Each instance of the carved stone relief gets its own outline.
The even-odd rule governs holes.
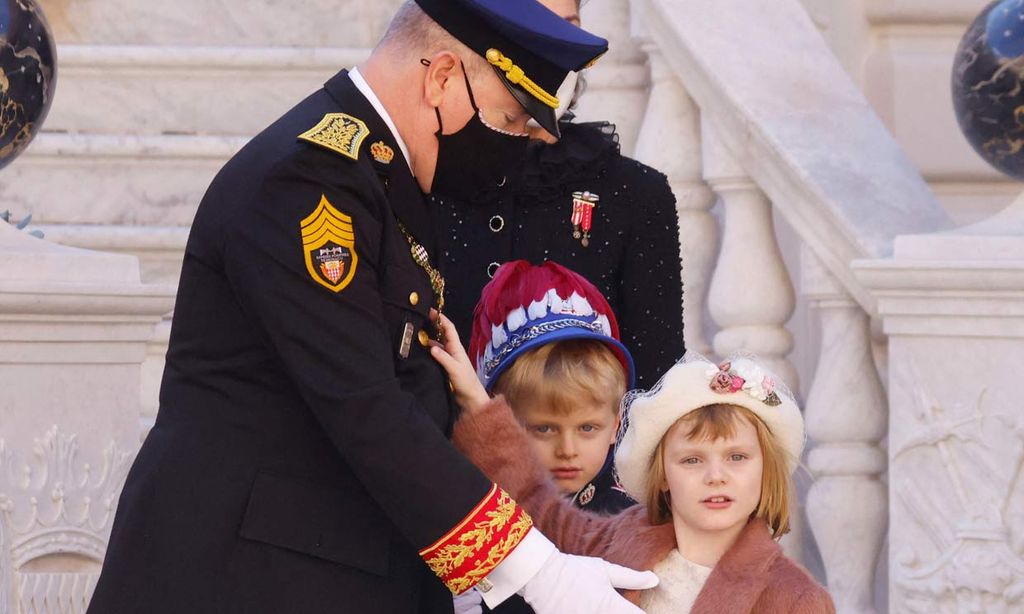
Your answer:
[[[1024,468],[1024,417],[1018,408],[992,409],[983,391],[973,408],[946,408],[919,388],[916,393],[917,427],[892,444],[893,492],[893,584],[897,590],[893,611],[933,614],[976,612],[995,614],[1023,611],[1024,601],[1024,519],[1022,511],[1021,481]]]
[[[0,438],[0,610],[14,614],[77,614],[85,611],[97,579],[118,497],[134,454],[120,449],[113,441],[101,452],[99,468],[81,460],[77,435],[63,433],[56,426],[34,441],[30,455],[22,461],[4,440]]]

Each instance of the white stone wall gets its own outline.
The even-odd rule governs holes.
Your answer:
[[[173,287],[141,285],[137,258],[75,249],[40,240],[0,221],[0,365],[0,612],[15,614],[83,613],[97,578],[120,489],[139,442],[141,366],[157,325],[173,304]]]
[[[961,224],[971,223],[989,216],[1009,204],[1021,190],[1021,184],[1005,178],[981,160],[962,136],[956,124],[950,91],[953,58],[960,39],[973,19],[990,0],[802,0],[818,24],[830,46],[854,80],[859,84],[878,113],[954,219]]]

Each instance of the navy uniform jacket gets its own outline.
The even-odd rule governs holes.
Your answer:
[[[617,514],[637,503],[627,494],[618,481],[614,466],[614,446],[611,446],[602,469],[594,478],[574,495],[572,501],[577,507],[592,512],[612,515]]]
[[[447,311],[465,343],[469,344],[473,310],[484,287],[499,264],[520,258],[538,265],[550,259],[584,276],[602,291],[617,317],[622,341],[629,349],[635,361],[638,388],[650,387],[684,354],[679,226],[674,197],[664,175],[621,154],[611,125],[561,123],[562,140],[553,145],[533,143],[521,175],[510,174],[508,182],[466,203],[443,195],[430,197],[435,211],[442,267],[449,284]],[[601,197],[593,212],[593,226],[588,247],[572,235],[573,192],[589,191]]]
[[[449,443],[454,408],[443,372],[419,341],[433,301],[427,274],[411,258],[409,244],[397,227],[396,216],[428,247],[432,244],[431,222],[421,193],[390,131],[343,71],[254,139],[218,175],[200,204],[186,249],[156,424],[142,447],[125,484],[90,613],[382,613],[450,612],[451,594],[418,554],[449,532],[494,491],[491,483]],[[297,138],[333,112],[349,114],[334,125],[359,160]],[[370,152],[375,143],[393,152],[391,163],[376,162]],[[326,246],[317,244],[322,230],[335,239]]]

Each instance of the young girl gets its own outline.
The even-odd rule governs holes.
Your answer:
[[[779,613],[815,614],[835,612],[830,596],[801,567],[784,556],[776,540],[787,531],[792,475],[805,440],[801,413],[794,400],[753,360],[744,358],[715,365],[701,358],[687,358],[670,369],[650,392],[635,395],[625,403],[623,437],[615,455],[618,472],[625,491],[643,503],[613,518],[591,514],[567,504],[529,453],[526,435],[501,397],[490,400],[480,384],[450,322],[440,318],[449,342],[431,351],[449,373],[459,401],[466,410],[455,431],[455,443],[490,477],[503,486],[531,513],[537,526],[566,552],[596,556],[633,568],[654,570],[662,580],[658,587],[642,594],[626,594],[646,611],[655,614]]]

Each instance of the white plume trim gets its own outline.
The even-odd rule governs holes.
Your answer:
[[[573,311],[578,315],[585,316],[589,316],[593,315],[594,311],[588,300],[584,297],[575,292],[573,292],[569,300],[572,306]]]
[[[497,325],[492,325],[492,336],[491,345],[495,348],[497,348],[504,344],[507,340],[507,334],[503,326]]]
[[[602,314],[599,314],[596,320],[601,327],[604,334],[610,337],[612,336],[612,332],[609,320],[607,316]]]
[[[546,296],[545,299],[532,302],[528,308],[528,315],[530,320],[535,320],[544,317],[547,313],[547,307]]]
[[[521,306],[508,314],[506,321],[506,327],[510,332],[514,332],[526,324],[527,320],[527,314],[525,309]]]
[[[564,312],[563,306],[564,300],[559,295],[556,290],[552,288],[547,293],[547,302],[550,307],[550,312],[554,314],[560,314]]]

